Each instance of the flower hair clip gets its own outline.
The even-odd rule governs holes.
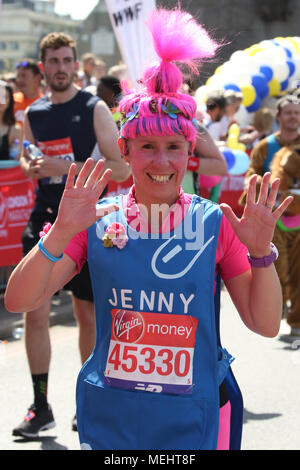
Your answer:
[[[104,237],[102,239],[105,248],[111,248],[115,246],[120,249],[124,248],[128,241],[128,236],[127,238],[125,227],[121,224],[117,222],[113,223],[107,227]]]
[[[197,121],[195,117],[192,119],[189,117],[171,101],[167,100],[160,104],[156,99],[152,99],[148,104],[150,112],[154,114],[158,114],[162,113],[166,115],[170,118],[174,120],[178,119],[178,116],[181,115],[187,119],[192,121],[193,125],[197,128],[199,127]],[[121,130],[126,123],[134,120],[135,119],[139,119],[139,106],[138,102],[135,102],[128,112],[121,112],[122,118],[120,122]]]
[[[39,232],[39,236],[40,238],[46,235],[52,226],[52,224],[48,222],[49,223],[46,223],[43,227],[42,231]]]
[[[197,130],[200,130],[201,128],[196,117],[195,116],[192,120],[192,122],[194,126]]]
[[[121,127],[126,123],[133,120],[134,118],[138,119],[138,113],[139,109],[137,101],[132,107],[130,111],[127,112],[125,116],[123,114],[123,118],[121,121]]]
[[[173,103],[169,101],[165,104],[161,104],[161,108],[163,112],[173,119],[177,119],[178,115],[183,115],[182,111],[173,104]]]

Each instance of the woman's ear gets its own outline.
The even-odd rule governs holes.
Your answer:
[[[127,140],[122,137],[121,136],[118,140],[118,145],[121,153],[122,159],[123,157],[127,164],[128,162],[129,164],[129,153],[128,144]]]
[[[192,156],[194,152],[195,148],[195,142],[189,142],[189,150],[188,152],[189,156]]]

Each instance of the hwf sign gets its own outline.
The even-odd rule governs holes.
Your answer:
[[[117,27],[125,22],[129,22],[139,18],[140,13],[141,15],[142,9],[142,2],[138,2],[131,6],[129,6],[125,8],[124,9],[113,13],[114,23],[115,21],[115,26]]]
[[[156,59],[150,33],[146,25],[146,21],[151,13],[156,7],[155,0],[106,0],[107,7],[114,32],[123,60],[127,67],[130,80],[133,87],[137,87],[137,81],[141,78],[142,72],[147,65]]]

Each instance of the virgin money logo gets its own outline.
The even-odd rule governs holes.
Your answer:
[[[133,343],[137,342],[142,335],[144,330],[144,321],[142,316],[139,312],[135,312],[124,310],[119,310],[116,314],[114,320],[114,333],[117,340],[124,342]]]

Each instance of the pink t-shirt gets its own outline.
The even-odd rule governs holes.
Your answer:
[[[228,220],[223,216],[221,222],[216,253],[216,268],[219,267],[221,276],[223,280],[229,279],[241,274],[251,268],[247,256],[248,249],[239,241]],[[160,230],[163,233],[175,228],[182,222],[184,216],[187,211],[192,199],[192,195],[184,193],[181,188],[178,200],[167,219],[165,219]],[[76,263],[79,273],[84,263],[87,261],[87,230],[77,234],[69,243],[64,252]],[[132,222],[130,214],[134,214],[134,229],[138,228],[144,232],[148,232],[148,223],[145,218],[139,211],[134,198],[134,185],[127,195],[123,196],[122,203],[124,212],[127,218],[128,225]]]

